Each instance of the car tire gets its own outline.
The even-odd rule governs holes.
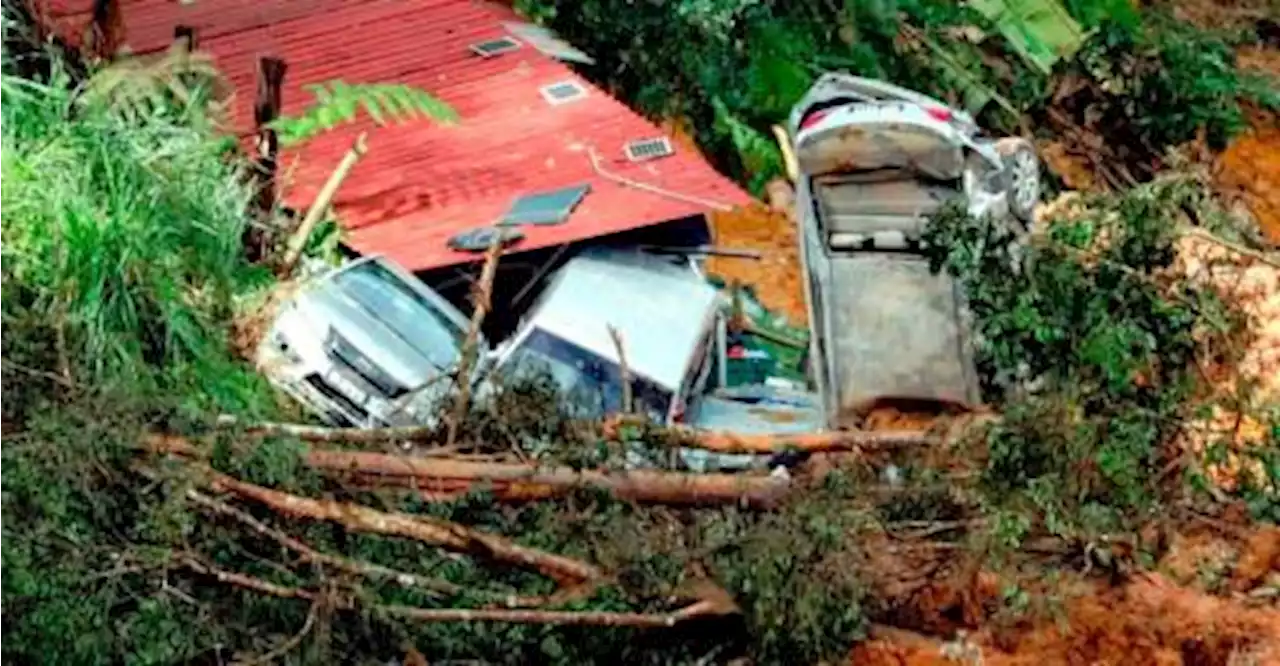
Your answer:
[[[1010,175],[1009,196],[1009,211],[1029,228],[1033,222],[1035,209],[1039,202],[1041,191],[1040,164],[1033,145],[1030,141],[1020,138],[1006,138],[996,142],[995,148],[1001,156]]]

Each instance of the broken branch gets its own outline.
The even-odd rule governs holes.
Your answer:
[[[306,589],[288,587],[273,583],[248,575],[221,569],[190,554],[180,556],[179,561],[186,567],[198,573],[210,576],[221,582],[270,595],[285,598],[296,598],[314,600],[317,594]]]
[[[387,513],[356,504],[306,498],[244,482],[208,469],[208,485],[215,490],[234,494],[242,498],[255,501],[281,514],[294,517],[338,523],[350,531],[408,538],[455,551],[482,555],[491,559],[530,567],[561,583],[576,583],[603,578],[602,572],[590,564],[539,550],[521,546],[503,537],[476,531],[465,526],[447,521],[399,513]]]
[[[289,240],[286,252],[281,262],[280,275],[284,279],[291,275],[299,260],[311,234],[328,209],[339,188],[359,160],[367,151],[367,133],[361,133],[322,187],[303,219]]]
[[[661,628],[673,626],[681,622],[700,617],[725,615],[725,610],[717,602],[704,600],[696,602],[671,613],[655,614],[593,611],[556,611],[513,609],[429,609],[400,606],[379,606],[378,610],[391,614],[427,622],[478,621],[545,624],[568,626],[619,626]]]
[[[277,542],[282,546],[299,554],[303,560],[330,566],[339,570],[360,575],[382,577],[390,579],[401,585],[419,587],[435,592],[447,594],[458,594],[463,588],[450,583],[392,569],[371,563],[359,562],[345,558],[320,552],[305,543],[263,523],[247,513],[226,503],[190,488],[187,492],[188,499],[215,513],[233,518],[256,532]]]

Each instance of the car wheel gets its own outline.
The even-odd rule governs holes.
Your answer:
[[[1000,139],[996,144],[996,149],[1004,161],[1004,165],[1010,175],[1009,204],[1010,212],[1029,227],[1033,219],[1035,207],[1039,202],[1041,187],[1039,164],[1033,145],[1027,140],[1019,138]]]

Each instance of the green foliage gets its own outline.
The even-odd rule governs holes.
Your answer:
[[[443,122],[454,122],[458,115],[449,105],[425,90],[405,84],[348,84],[340,80],[304,86],[315,98],[315,102],[299,115],[278,117],[271,126],[278,131],[282,145],[301,143],[339,125],[355,122],[361,108],[377,125],[421,119]]]
[[[968,296],[980,344],[978,361],[989,397],[1006,400],[1001,420],[986,431],[987,462],[982,482],[998,504],[1032,510],[1042,528],[1062,535],[1116,528],[1121,515],[1136,516],[1165,497],[1162,472],[1169,460],[1164,446],[1190,417],[1198,339],[1217,340],[1229,335],[1237,322],[1211,293],[1170,276],[1174,240],[1186,204],[1200,200],[1195,186],[1180,180],[1146,185],[1120,196],[1087,199],[1079,216],[1053,222],[1042,236],[1024,246],[999,226],[951,210],[936,217],[926,231],[935,268],[955,274]]]
[[[1272,81],[1237,70],[1232,44],[1222,37],[1154,12],[1138,27],[1114,21],[1103,23],[1076,60],[1072,73],[1092,79],[1100,89],[1095,98],[1072,103],[1074,114],[1089,114],[1091,125],[1119,135],[1132,134],[1124,143],[1133,145],[1144,158],[1159,158],[1168,147],[1190,141],[1203,131],[1211,146],[1221,148],[1229,138],[1245,126],[1242,100],[1275,108],[1280,105],[1280,94]]]
[[[934,0],[866,0],[781,2],[776,0],[683,0],[672,2],[635,2],[631,0],[520,0],[516,8],[552,28],[598,59],[586,73],[649,115],[688,120],[703,151],[734,177],[758,191],[779,170],[769,126],[784,123],[790,110],[820,73],[833,70],[885,79],[973,110],[982,106],[981,120],[993,130],[1019,134],[1027,125],[1049,129],[1047,106],[1113,138],[1133,137],[1117,155],[1141,178],[1150,175],[1147,168],[1171,147],[1191,139],[1202,128],[1213,142],[1223,141],[1243,126],[1239,98],[1275,105],[1275,83],[1238,72],[1227,40],[1120,0],[1067,0],[1067,12],[1091,33],[1083,48],[1048,76],[1022,59],[991,21],[963,3]],[[1050,94],[1082,84],[1088,92],[1065,101]]]
[[[227,341],[219,326],[231,316],[231,294],[262,282],[265,275],[248,268],[241,256],[242,212],[248,196],[237,168],[223,159],[222,147],[197,105],[174,104],[162,112],[123,116],[103,98],[86,97],[74,102],[65,80],[41,84],[5,76],[3,170],[6,210],[3,232],[5,325],[21,328],[30,348],[15,348],[5,339],[6,358],[64,374],[67,381],[98,385],[120,381],[160,386],[164,382],[152,371],[165,365],[169,377],[224,361]],[[210,386],[210,393],[232,389]]]

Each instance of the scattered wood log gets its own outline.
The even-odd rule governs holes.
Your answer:
[[[848,431],[790,434],[740,434],[727,432],[698,430],[682,426],[662,428],[657,434],[665,434],[671,441],[679,441],[688,446],[723,453],[769,454],[789,450],[795,450],[813,453],[851,452],[855,453],[932,445],[937,443],[939,438],[925,431],[888,431],[880,432]],[[618,438],[621,434],[620,428],[629,423],[642,423],[634,419],[616,417],[605,422],[603,431],[607,437]]]
[[[307,498],[247,483],[206,468],[206,483],[212,490],[230,493],[240,498],[257,502],[280,514],[297,518],[335,522],[350,531],[408,538],[455,551],[476,554],[494,560],[530,567],[563,584],[574,584],[603,578],[602,572],[590,564],[536,549],[521,546],[503,537],[477,531],[457,523],[409,514],[383,512],[357,504]]]
[[[697,618],[722,616],[738,612],[732,603],[725,604],[719,597],[698,600],[674,611],[663,613],[643,613],[596,611],[573,611],[530,609],[481,609],[447,608],[431,609],[400,605],[368,604],[368,609],[385,614],[423,622],[499,622],[572,626],[603,626],[649,628],[666,628]],[[222,569],[194,555],[185,555],[178,558],[178,563],[197,573],[209,576],[220,582],[276,597],[309,600],[314,603],[328,596],[323,592],[281,585],[244,574]],[[337,598],[327,598],[334,608],[353,609],[361,603],[354,595],[344,595]]]
[[[682,505],[741,504],[754,508],[771,508],[791,489],[791,481],[784,477],[736,474],[700,474],[644,470],[606,472],[558,467],[542,467],[520,463],[478,462],[443,457],[435,458],[394,455],[376,452],[313,449],[304,454],[304,463],[311,469],[364,483],[365,487],[402,487],[426,492],[428,499],[437,494],[442,499],[482,488],[490,489],[496,498],[505,501],[525,501],[564,496],[579,488],[592,488],[607,491],[619,498],[638,502]],[[202,452],[187,439],[169,435],[153,435],[146,444],[152,451],[200,458]]]

